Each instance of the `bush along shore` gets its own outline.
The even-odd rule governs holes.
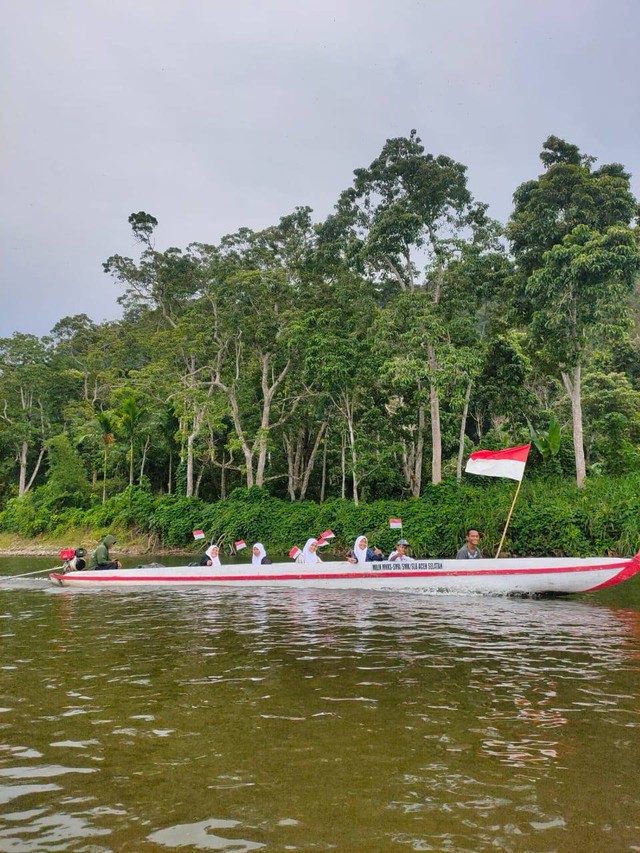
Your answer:
[[[176,495],[155,496],[145,489],[132,487],[88,509],[64,508],[54,511],[38,503],[37,492],[10,500],[0,515],[0,546],[5,553],[53,553],[60,545],[92,547],[108,530],[118,536],[118,551],[135,554],[199,552],[204,542],[193,540],[193,530],[204,530],[205,542],[220,542],[224,554],[232,554],[234,541],[263,542],[272,554],[285,554],[295,545],[301,547],[309,536],[316,536],[330,528],[337,536],[324,551],[325,558],[344,556],[360,533],[368,535],[370,542],[389,552],[400,534],[389,526],[389,518],[402,518],[402,536],[410,541],[414,554],[423,557],[452,557],[464,539],[467,526],[478,528],[485,557],[495,555],[517,484],[511,481],[484,478],[460,484],[453,481],[427,487],[422,497],[404,500],[381,500],[356,505],[346,500],[289,502],[272,496],[263,488],[237,489],[225,500],[212,503]],[[501,556],[585,556],[598,554],[629,555],[640,549],[640,475],[616,478],[592,478],[582,490],[564,481],[531,480],[523,483]]]

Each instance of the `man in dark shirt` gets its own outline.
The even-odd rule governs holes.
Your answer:
[[[473,528],[468,528],[466,532],[466,542],[456,554],[456,559],[482,559],[482,553],[477,546],[480,538],[480,535],[477,529]]]

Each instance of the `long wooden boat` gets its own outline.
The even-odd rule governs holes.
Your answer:
[[[249,587],[255,586],[400,591],[426,594],[445,593],[462,593],[500,595],[532,595],[580,593],[594,591],[626,581],[640,572],[640,552],[633,557],[557,558],[517,558],[462,560],[442,559],[418,560],[414,563],[376,562],[353,565],[346,561],[309,564],[284,563],[256,566],[244,564],[223,566],[219,568],[181,566],[171,567],[156,565],[105,571],[53,571],[49,576],[55,583],[71,588],[95,588],[110,587],[129,588],[167,586]]]

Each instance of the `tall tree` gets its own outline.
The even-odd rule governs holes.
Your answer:
[[[95,414],[95,421],[96,427],[100,435],[103,446],[103,478],[102,503],[104,504],[106,500],[106,490],[107,470],[108,452],[110,447],[115,441],[115,428],[112,414],[109,412],[97,411]]]
[[[136,397],[125,389],[124,395],[121,400],[116,412],[118,419],[119,426],[126,438],[128,445],[129,473],[129,485],[132,486],[134,482],[134,465],[135,445],[141,422],[144,416],[144,410],[140,407]]]
[[[544,143],[541,159],[547,170],[535,181],[530,181],[518,188],[514,196],[515,204],[508,231],[517,264],[521,289],[521,307],[531,322],[529,330],[540,360],[559,373],[571,404],[576,478],[579,488],[584,485],[586,473],[583,432],[582,397],[582,373],[594,340],[604,339],[611,343],[620,338],[629,321],[629,301],[638,267],[638,248],[632,225],[639,209],[630,188],[630,177],[619,164],[604,165],[593,170],[594,158],[582,155],[577,147],[553,136]]]
[[[291,340],[292,324],[298,312],[296,283],[282,262],[280,252],[272,253],[264,234],[245,229],[223,239],[219,247],[197,246],[203,295],[198,307],[211,344],[211,382],[227,399],[238,442],[245,461],[247,487],[265,485],[267,458],[272,432],[288,420],[300,401],[300,392],[292,390],[291,379],[298,357]]]
[[[459,255],[463,242],[487,231],[486,207],[474,202],[467,186],[466,167],[446,156],[427,154],[414,129],[408,138],[388,139],[378,157],[368,167],[355,170],[353,186],[341,194],[335,213],[321,229],[321,242],[330,242],[339,247],[346,262],[372,277],[383,301],[399,291],[420,294],[431,304],[424,307],[423,314],[429,321],[422,334],[422,348],[429,393],[432,457],[432,483],[439,483],[442,476],[442,438],[440,418],[440,365],[439,344],[443,339],[444,320],[440,310],[447,266]],[[444,341],[446,347],[450,344],[445,331]]]
[[[179,315],[188,301],[196,292],[199,282],[196,269],[190,256],[175,248],[170,248],[161,253],[155,249],[154,234],[158,221],[151,215],[141,211],[130,215],[129,220],[135,240],[143,247],[139,263],[125,256],[113,255],[103,265],[103,269],[124,287],[124,293],[117,299],[129,313],[135,314],[142,308],[159,312],[164,322],[174,328]]]
[[[46,442],[55,430],[54,424],[62,419],[61,401],[65,396],[61,389],[59,379],[50,368],[50,351],[46,342],[32,335],[16,333],[10,338],[0,339],[0,419],[3,423],[15,452],[15,457],[18,467],[18,496],[22,496],[31,488],[39,471],[46,449]]]

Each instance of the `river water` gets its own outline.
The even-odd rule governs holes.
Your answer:
[[[119,851],[328,851],[380,853],[391,851],[510,851],[517,853],[640,851],[640,583],[637,578],[618,588],[561,601],[300,590],[66,590],[39,578],[0,580],[0,851],[82,851],[92,853]],[[47,559],[0,559],[0,575],[15,574],[47,565]]]

